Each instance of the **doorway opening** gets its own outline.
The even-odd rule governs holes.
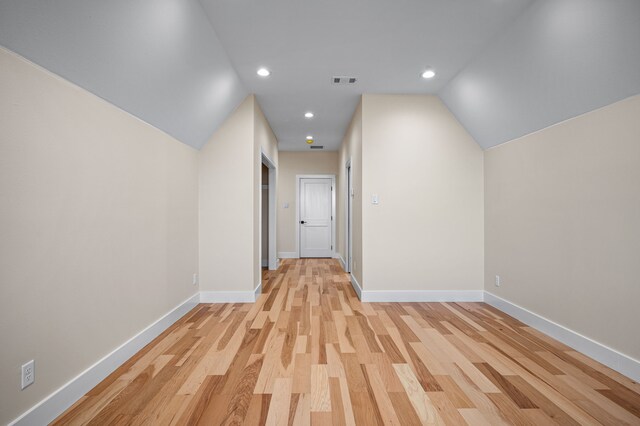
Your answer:
[[[269,204],[268,195],[269,181],[268,177],[269,173],[269,168],[262,162],[261,169],[261,223],[261,268],[268,268],[269,242]]]
[[[296,175],[296,250],[298,258],[334,258],[335,251],[335,175]]]
[[[353,196],[352,177],[351,158],[346,163],[346,199],[345,205],[346,209],[345,228],[345,240],[346,244],[345,253],[346,257],[345,262],[345,272],[352,273],[352,206]]]
[[[276,167],[272,160],[262,151],[261,158],[260,215],[260,257],[261,267],[271,270],[276,270],[278,266],[276,250],[276,187],[277,183],[276,176]]]

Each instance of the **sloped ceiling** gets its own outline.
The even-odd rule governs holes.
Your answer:
[[[232,62],[248,89],[254,92],[277,137],[281,150],[310,150],[305,141],[306,135],[313,135],[317,144],[335,150],[340,144],[362,93],[436,93],[521,13],[532,0],[241,0],[201,0]],[[355,76],[358,80],[354,86],[334,86],[330,78],[337,75]],[[420,75],[429,65],[437,71],[436,79],[426,80]],[[273,72],[268,79],[258,77],[255,72],[263,65]],[[304,113],[309,110],[316,114],[312,120],[304,119]]]
[[[53,1],[31,0],[0,0],[0,44],[28,59],[78,85],[171,135],[182,142],[197,148],[201,147],[215,130],[246,96],[247,91],[239,79],[198,0],[113,0],[103,1],[59,0]]]
[[[483,148],[491,147],[640,92],[640,0],[260,0],[55,0],[0,0],[0,44],[99,96],[190,145],[199,149],[249,92],[255,93],[284,150],[308,150],[304,138],[311,133],[327,149],[338,149],[361,93],[437,93]],[[332,75],[354,75],[359,82],[352,87],[336,87],[329,84]],[[418,76],[427,67],[433,67],[438,75],[431,81]],[[272,76],[262,79],[254,73],[259,66],[270,67]],[[308,109],[317,114],[311,121],[302,116]]]
[[[465,67],[440,93],[442,99],[483,148],[494,146],[636,94],[640,93],[640,0],[538,0],[493,41],[479,56]]]

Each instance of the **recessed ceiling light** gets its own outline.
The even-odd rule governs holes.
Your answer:
[[[303,115],[307,118],[313,118],[314,116],[315,115],[311,112],[307,112]]]
[[[430,69],[426,69],[422,74],[422,78],[429,79],[433,78],[436,74],[434,70]]]
[[[263,67],[264,68],[260,68],[257,70],[257,74],[262,77],[266,77],[270,75],[270,71],[267,69]]]
[[[313,136],[309,135],[305,138],[308,140],[313,140],[314,139]]]

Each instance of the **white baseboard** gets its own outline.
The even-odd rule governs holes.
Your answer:
[[[483,290],[392,290],[378,291],[362,290],[361,301],[366,302],[479,302],[483,301]]]
[[[350,274],[350,278],[352,286],[358,297],[362,302],[362,289],[359,283],[353,274]]]
[[[485,302],[506,313],[526,324],[546,334],[581,353],[590,357],[603,364],[636,381],[640,381],[640,361],[632,358],[552,321],[511,302],[485,291]]]
[[[256,286],[254,290],[254,302],[258,300],[258,298],[262,293],[262,280],[260,280],[260,281]]]
[[[251,303],[255,302],[256,298],[254,291],[202,291],[200,294],[200,303]]]
[[[90,390],[94,387],[150,342],[196,306],[199,301],[199,294],[195,294],[150,325],[61,387],[10,423],[10,425],[42,425],[50,423]]]
[[[346,271],[346,263],[344,259],[343,258],[340,253],[335,253],[334,258],[338,259],[344,271]]]
[[[386,302],[482,302],[484,299],[484,290],[384,290],[378,291],[364,290],[353,274],[350,274],[351,283],[359,299],[363,302],[371,302],[375,303]]]
[[[281,259],[297,258],[299,257],[297,253],[298,252],[278,252],[278,258]]]

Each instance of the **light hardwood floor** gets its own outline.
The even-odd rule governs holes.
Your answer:
[[[348,278],[334,259],[286,260],[278,271],[265,274],[264,293],[256,304],[201,304],[103,381],[54,422],[58,424],[206,424],[322,424],[373,425],[377,424],[528,425],[640,424],[640,385],[483,303],[360,303],[352,289]]]

